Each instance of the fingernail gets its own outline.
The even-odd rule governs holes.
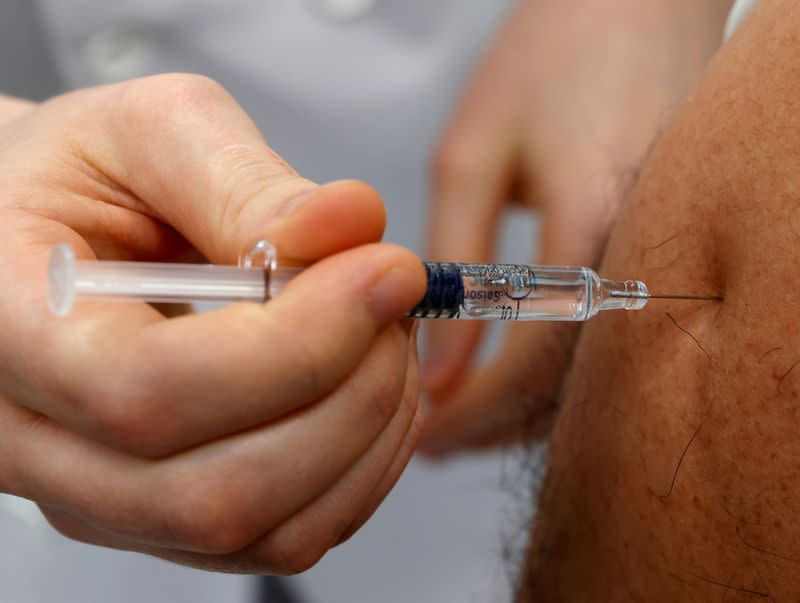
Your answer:
[[[412,307],[414,302],[409,300],[409,290],[416,289],[420,278],[418,274],[410,270],[402,268],[392,268],[382,275],[371,290],[369,305],[373,314],[380,324],[385,324],[398,319],[406,315]]]

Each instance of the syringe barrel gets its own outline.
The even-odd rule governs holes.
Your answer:
[[[646,289],[643,284],[633,281],[619,282],[602,280],[595,271],[584,267],[551,267],[522,265],[426,263],[429,280],[427,295],[411,313],[412,317],[470,320],[543,321],[586,321],[604,309],[641,309],[646,303]],[[637,299],[610,298],[611,290],[640,293]]]
[[[244,270],[233,266],[220,266],[181,264],[104,261],[81,261],[76,259],[70,247],[63,245],[56,248],[51,257],[49,268],[49,300],[51,307],[56,314],[63,315],[68,314],[76,298],[95,298],[112,301],[143,301],[157,303],[226,302],[264,302],[269,297],[266,286],[270,285],[270,295],[284,286],[286,281],[297,274],[297,270],[288,274],[283,270],[277,275],[261,269]]]
[[[644,284],[638,281],[611,281],[601,278],[591,269],[580,267],[553,267],[521,265],[426,263],[428,286],[425,298],[409,313],[412,317],[472,320],[541,321],[582,321],[590,319],[601,310],[621,309],[638,310],[646,305],[649,295]],[[54,314],[65,315],[69,313],[76,298],[148,302],[263,302],[276,296],[295,277],[304,270],[304,266],[281,266],[272,261],[258,262],[249,267],[106,261],[77,261],[71,247],[62,245],[53,250],[49,266],[49,302]],[[272,255],[266,253],[265,258],[271,261]]]

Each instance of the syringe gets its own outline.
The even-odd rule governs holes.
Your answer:
[[[428,275],[428,288],[425,296],[408,315],[415,318],[477,320],[532,321],[587,321],[603,310],[642,310],[651,298],[720,301],[719,297],[651,295],[643,281],[620,281],[605,279],[589,268],[490,264],[429,263],[425,265]],[[78,260],[68,245],[57,246],[51,254],[48,272],[48,296],[51,309],[57,315],[68,315],[77,298],[165,303],[216,302],[250,302],[263,303],[278,295],[288,282],[304,270],[305,266],[278,264],[275,249],[266,241],[261,241],[235,266]]]

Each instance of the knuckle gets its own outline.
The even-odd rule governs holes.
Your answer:
[[[176,105],[182,107],[203,108],[212,103],[231,99],[230,95],[223,86],[211,78],[201,75],[181,73],[173,73],[155,76],[142,81],[148,86],[155,100],[168,101],[164,104]]]
[[[254,538],[247,514],[243,512],[238,498],[233,495],[233,490],[226,479],[207,475],[192,475],[174,485],[177,489],[172,497],[162,519],[171,537],[189,549],[207,554],[220,555],[228,555],[239,551],[248,546]]]
[[[131,82],[127,86],[120,106],[124,116],[144,126],[161,129],[176,122],[201,115],[206,116],[217,103],[231,102],[232,98],[225,88],[211,78],[199,75],[179,73],[169,73],[144,78]]]
[[[310,535],[304,530],[291,529],[281,531],[268,539],[266,545],[260,553],[263,557],[263,565],[270,568],[272,572],[281,575],[297,575],[305,572],[317,565],[327,552],[330,546],[320,535]]]
[[[406,374],[405,367],[401,364],[388,364],[385,370],[370,377],[370,390],[367,396],[369,402],[368,409],[368,418],[371,423],[376,423],[383,426],[389,423],[401,407],[405,388]]]
[[[161,456],[167,452],[172,422],[170,415],[161,403],[164,396],[156,387],[157,380],[143,375],[133,379],[118,375],[114,378],[98,379],[91,386],[85,402],[87,413],[91,418],[92,427],[102,440],[111,446],[139,457],[150,458]]]
[[[86,538],[84,533],[79,527],[76,521],[68,517],[66,514],[54,511],[40,505],[39,509],[42,515],[50,526],[63,536],[73,541],[90,543],[90,539]]]
[[[223,146],[208,158],[208,169],[220,188],[219,219],[221,223],[229,225],[234,230],[253,218],[248,210],[254,207],[263,214],[264,208],[261,204],[254,205],[252,200],[262,197],[290,199],[297,191],[309,187],[308,182],[299,177],[285,160],[268,146],[258,143],[232,143]]]
[[[156,422],[151,420],[149,406],[146,402],[126,396],[112,397],[96,397],[94,402],[90,403],[95,427],[102,440],[117,448],[138,456],[148,456],[154,441],[154,431],[157,431]]]
[[[269,324],[274,335],[272,341],[280,341],[283,352],[280,356],[276,357],[278,372],[291,377],[291,389],[294,393],[293,398],[304,401],[327,389],[331,379],[325,370],[331,363],[331,358],[337,358],[341,351],[337,346],[330,345],[329,338],[320,336],[317,341],[313,339],[315,334],[306,332],[291,325],[280,325],[273,321]]]
[[[376,422],[382,425],[387,425],[397,412],[400,407],[402,400],[403,378],[396,374],[389,374],[384,377],[373,394],[370,407],[371,413],[374,417]]]
[[[199,101],[203,102],[209,99],[230,98],[230,96],[226,89],[218,82],[212,78],[204,75],[181,73],[173,73],[164,76],[167,87],[172,89],[179,96],[186,99],[191,102]]]

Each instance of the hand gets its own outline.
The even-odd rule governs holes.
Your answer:
[[[579,4],[543,0],[521,0],[478,71],[440,146],[434,169],[435,198],[428,247],[433,260],[491,262],[503,206],[509,199],[542,211],[539,264],[596,265],[621,198],[666,115],[686,94],[719,44],[730,0],[689,0],[643,3],[636,0],[594,0]],[[486,368],[472,375],[467,371],[483,334],[479,323],[435,324],[428,329],[424,384],[434,404],[423,439],[423,449],[431,455],[442,455],[464,449],[492,446],[546,432],[578,331],[574,324],[514,324],[499,356]]]
[[[225,90],[203,77],[168,75],[72,93],[22,112],[0,127],[0,382],[0,490],[36,501],[52,524],[66,535],[89,543],[143,552],[198,567],[247,573],[290,573],[305,570],[367,519],[394,484],[412,453],[421,426],[413,329],[397,320],[423,295],[426,279],[419,261],[403,249],[377,244],[384,227],[384,208],[375,192],[360,183],[344,182],[321,187],[301,178],[268,147],[255,126]],[[68,319],[52,317],[46,306],[45,271],[50,250],[58,243],[70,243],[81,258],[175,260],[199,253],[213,263],[231,263],[258,238],[269,237],[284,256],[319,261],[268,305],[245,304],[169,320],[147,304],[79,303]]]

